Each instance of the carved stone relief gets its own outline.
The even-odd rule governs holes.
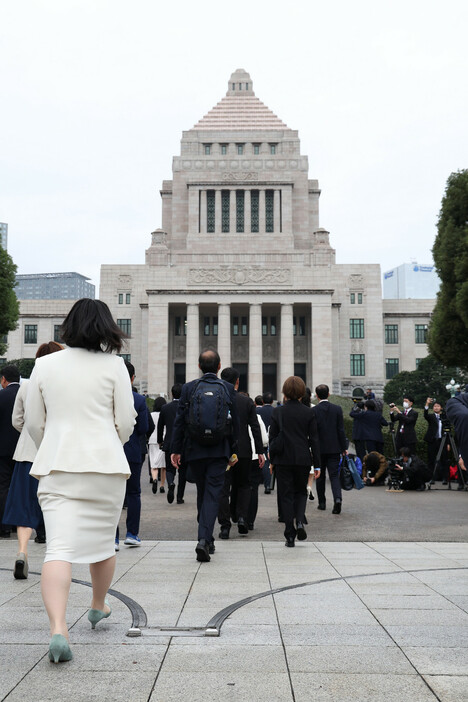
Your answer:
[[[305,339],[296,340],[294,342],[294,354],[295,358],[302,360],[306,360],[307,352],[307,347]]]
[[[119,289],[120,288],[127,288],[131,287],[132,283],[132,276],[123,274],[118,276],[117,280]]]
[[[348,280],[350,289],[351,288],[358,288],[363,287],[364,279],[362,274],[354,274],[350,275]]]
[[[238,181],[253,181],[258,180],[258,173],[242,171],[238,173],[228,172],[223,173],[222,177],[224,181],[229,181],[233,180]]]
[[[228,269],[190,269],[188,277],[188,285],[197,285],[208,284],[229,285],[234,284],[238,285],[253,284],[275,284],[292,285],[292,280],[291,271],[288,269],[265,269],[261,268],[239,269],[232,268]]]
[[[174,358],[178,360],[184,360],[186,355],[186,348],[184,343],[178,342],[174,345]]]
[[[238,342],[237,340],[232,343],[232,358],[240,362],[246,360],[248,355],[247,342],[239,340]]]
[[[364,345],[363,341],[359,340],[353,340],[351,343],[351,349],[352,353],[363,353],[364,351]]]
[[[263,348],[263,355],[265,360],[272,361],[276,360],[277,356],[277,342],[274,340],[269,340],[264,343]]]

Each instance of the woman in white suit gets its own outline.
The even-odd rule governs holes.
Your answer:
[[[30,474],[39,479],[38,498],[44,515],[47,537],[47,547],[41,581],[42,595],[50,622],[52,638],[48,657],[55,662],[70,660],[72,655],[68,642],[66,610],[71,579],[71,563],[89,563],[93,589],[93,598],[88,617],[93,629],[98,621],[109,616],[111,611],[105,598],[115,570],[114,537],[125,494],[125,484],[130,472],[123,448],[133,430],[136,415],[130,381],[123,360],[111,352],[120,351],[124,335],[114,321],[106,304],[98,300],[83,299],[76,302],[62,325],[61,336],[68,349],[37,360],[30,381],[26,406],[26,427],[38,449]]]

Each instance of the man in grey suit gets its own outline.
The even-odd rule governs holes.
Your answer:
[[[344,427],[342,408],[328,401],[329,393],[329,386],[322,384],[317,386],[315,390],[319,403],[312,408],[317,420],[317,424],[321,456],[321,472],[316,481],[318,500],[318,510],[326,510],[325,484],[326,478],[326,469],[328,470],[334,501],[333,514],[341,514],[342,496],[339,472],[340,455],[345,455],[347,451],[347,442]]]

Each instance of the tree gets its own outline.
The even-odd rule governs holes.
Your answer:
[[[19,304],[14,290],[16,283],[16,272],[17,268],[8,252],[0,246],[0,354],[4,354],[8,345],[2,339],[11,331],[16,329],[19,312]]]
[[[443,403],[450,397],[450,393],[446,390],[446,386],[452,378],[463,387],[467,381],[467,377],[454,367],[446,367],[432,356],[428,356],[420,361],[418,369],[412,372],[404,371],[397,374],[386,385],[384,391],[384,401],[388,403],[393,402],[400,406],[404,396],[408,394],[414,396],[416,407],[423,407],[428,396],[435,398]]]
[[[18,369],[22,378],[29,378],[33,370],[35,362],[35,358],[29,359],[28,357],[23,359],[16,359],[8,361],[8,365],[15,365]]]
[[[438,231],[432,251],[436,269],[441,280],[441,284],[429,329],[428,343],[431,354],[442,363],[468,369],[468,169],[451,174],[447,181],[446,189],[438,219]]]

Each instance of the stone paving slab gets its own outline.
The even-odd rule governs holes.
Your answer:
[[[14,540],[0,542],[0,700],[15,702],[71,699],[75,701],[136,702],[258,701],[371,702],[461,702],[468,698],[468,543],[306,542],[287,550],[281,542],[265,542],[239,539],[219,543],[210,564],[196,563],[193,542],[146,541],[139,549],[122,548],[118,555],[113,589],[135,600],[146,611],[150,627],[204,627],[222,608],[274,587],[305,585],[262,597],[233,611],[222,626],[220,638],[144,629],[141,638],[126,637],[132,614],[122,601],[111,597],[112,616],[91,630],[86,615],[92,591],[83,584],[72,583],[67,617],[74,660],[57,666],[48,662],[48,626],[40,595],[39,576],[32,573],[27,581],[13,581],[11,570],[16,550]],[[40,572],[45,547],[31,543],[30,570]],[[87,582],[90,574],[85,566],[74,567],[73,577]]]

